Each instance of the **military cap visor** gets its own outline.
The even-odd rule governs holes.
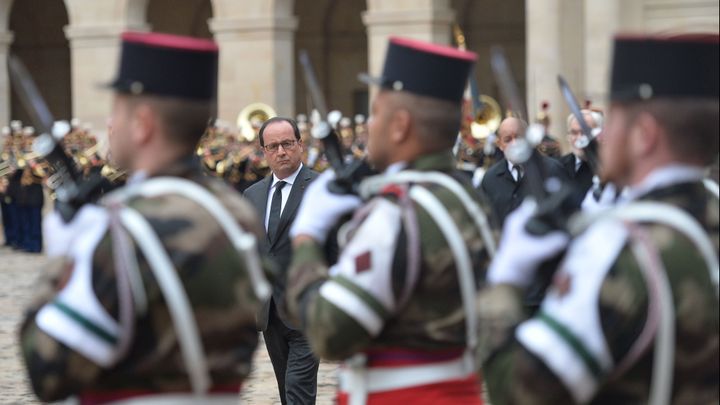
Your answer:
[[[155,33],[126,32],[122,34],[122,45],[119,70],[115,79],[105,86],[113,89],[118,92],[136,95],[151,95],[173,97],[188,99],[214,101],[217,96],[218,70],[218,47],[213,41],[183,36]]]
[[[476,53],[459,50],[454,48],[406,38],[392,37],[389,42],[382,75],[378,77],[373,77],[365,73],[358,76],[359,80],[369,85],[379,86],[385,89],[408,92],[419,95],[451,101],[458,102],[462,100],[470,71],[477,58]]]

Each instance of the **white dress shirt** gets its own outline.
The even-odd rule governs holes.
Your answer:
[[[507,161],[508,169],[514,180],[517,182],[522,178],[523,174],[523,168],[519,165],[513,164],[515,163],[510,162],[510,160],[505,160]],[[516,166],[518,170],[513,170]]]
[[[294,183],[303,166],[302,162],[295,172],[283,179],[279,179],[273,172],[273,177],[272,184],[268,192],[267,204],[265,213],[264,224],[266,231],[267,231],[272,202],[272,198],[274,194],[277,183],[282,180],[287,184],[281,189],[281,209],[280,214],[281,216],[288,199]]]

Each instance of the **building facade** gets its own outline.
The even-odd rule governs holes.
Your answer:
[[[605,97],[612,36],[616,31],[651,32],[719,31],[719,0],[321,0],[0,0],[0,63],[4,64],[11,51],[26,63],[56,118],[78,117],[102,133],[110,110],[111,94],[99,86],[113,77],[119,50],[119,34],[126,30],[167,32],[215,39],[220,47],[219,118],[234,123],[239,110],[254,101],[272,105],[280,114],[289,116],[312,109],[297,61],[298,50],[307,49],[330,107],[349,115],[366,112],[373,91],[355,79],[359,72],[380,72],[388,38],[396,34],[450,45],[453,41],[451,25],[457,23],[465,33],[467,47],[481,56],[475,73],[481,92],[498,99],[499,93],[491,74],[487,55],[492,44],[504,47],[532,118],[544,99],[551,103],[552,134],[562,134],[566,109],[556,85],[555,76],[562,73],[581,97],[602,105]],[[27,117],[11,90],[7,71],[0,69],[0,124]]]

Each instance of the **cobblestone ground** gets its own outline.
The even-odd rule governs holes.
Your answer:
[[[18,253],[7,248],[0,248],[0,404],[37,404],[30,390],[23,366],[20,358],[16,335],[24,306],[31,296],[33,285],[38,276],[38,270],[46,259],[42,256]],[[280,404],[274,373],[264,345],[261,341],[256,353],[252,373],[249,380],[245,383],[241,397],[244,404],[272,405]],[[335,374],[336,366],[332,364],[321,364],[318,379],[318,404],[332,404],[335,388]]]

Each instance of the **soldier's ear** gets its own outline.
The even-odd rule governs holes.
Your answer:
[[[157,129],[157,115],[150,105],[143,103],[139,103],[134,109],[131,116],[132,130],[131,136],[135,145],[144,145],[151,141],[152,138]]]
[[[628,144],[634,156],[640,158],[648,155],[661,146],[663,129],[652,115],[646,112],[642,112],[636,117],[629,133]]]
[[[411,126],[411,116],[408,110],[404,109],[398,109],[393,112],[390,122],[390,138],[393,143],[401,143],[405,141],[409,135]]]

